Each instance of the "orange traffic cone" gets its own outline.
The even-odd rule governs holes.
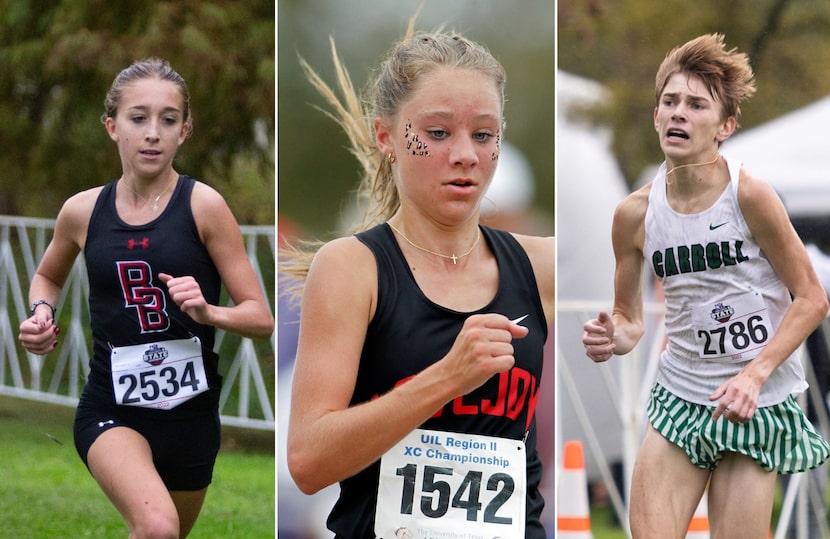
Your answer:
[[[710,535],[710,528],[708,516],[708,498],[707,493],[705,490],[696,509],[693,517],[687,529],[686,539],[709,539]]]
[[[558,480],[557,503],[557,529],[556,536],[560,539],[593,539],[590,522],[587,484],[582,443],[578,441],[567,441],[564,446],[564,453],[563,466]]]

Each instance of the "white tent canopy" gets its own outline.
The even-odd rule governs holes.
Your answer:
[[[610,129],[589,124],[573,118],[569,111],[592,103],[596,104],[603,99],[603,90],[597,83],[559,71],[557,78],[558,111],[556,147],[557,231],[559,252],[558,277],[560,285],[560,299],[609,299],[612,293],[613,257],[611,246],[611,223],[615,207],[626,195],[628,191],[621,172],[610,148]]]
[[[723,154],[741,160],[749,171],[770,183],[780,195],[792,217],[810,217],[830,215],[830,145],[824,132],[830,120],[830,95],[823,99],[754,128],[740,131],[723,144]]]
[[[559,441],[575,439],[586,440],[595,435],[598,447],[586,447],[585,457],[587,473],[596,479],[598,460],[615,461],[621,458],[622,425],[611,396],[600,380],[599,372],[604,366],[597,366],[587,358],[581,343],[582,325],[587,318],[596,316],[596,309],[609,309],[613,299],[613,274],[615,265],[611,242],[611,226],[615,206],[629,193],[610,147],[611,134],[608,128],[591,124],[578,118],[574,112],[588,105],[597,104],[606,98],[606,93],[598,83],[560,71],[557,76],[556,186],[558,311],[556,342],[558,373],[556,433]],[[582,406],[590,422],[590,432],[580,423],[579,410]],[[571,387],[577,388],[581,402],[574,402],[569,393]],[[572,384],[561,381],[567,375]]]

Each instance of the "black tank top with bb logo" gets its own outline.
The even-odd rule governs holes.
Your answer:
[[[109,182],[100,193],[90,219],[84,252],[89,284],[89,305],[93,342],[93,353],[85,392],[112,401],[113,397],[110,358],[111,347],[134,345],[197,336],[201,341],[206,373],[211,387],[210,391],[175,409],[180,412],[201,407],[214,400],[222,381],[218,373],[218,357],[212,351],[215,338],[215,328],[198,324],[181,310],[168,294],[166,285],[159,280],[158,273],[167,273],[174,276],[193,276],[199,284],[208,303],[219,303],[221,283],[217,270],[200,238],[191,209],[191,194],[196,180],[183,175],[178,178],[169,203],[156,219],[142,225],[129,225],[119,218],[115,205],[116,180]],[[143,410],[148,413],[159,412],[155,410]]]

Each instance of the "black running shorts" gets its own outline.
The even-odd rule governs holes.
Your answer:
[[[81,397],[76,413],[74,424],[74,437],[76,450],[88,468],[87,456],[89,449],[100,435],[111,428],[121,426],[133,429],[147,439],[152,451],[154,464],[168,490],[179,491],[201,490],[211,484],[213,469],[220,444],[220,423],[218,411],[214,409],[196,413],[190,410],[185,414],[177,413],[176,409],[163,411],[116,405],[112,403],[102,402],[86,393]]]

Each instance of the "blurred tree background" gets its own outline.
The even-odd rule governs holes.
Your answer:
[[[331,84],[335,82],[328,36],[333,37],[355,85],[362,89],[388,49],[403,36],[410,18],[421,8],[415,28],[422,30],[454,29],[475,40],[484,43],[504,66],[507,73],[505,139],[519,149],[528,160],[536,183],[535,206],[552,218],[554,189],[553,175],[555,0],[524,0],[519,4],[494,0],[435,0],[363,0],[359,2],[339,2],[332,0],[278,0],[278,206],[281,227],[284,218],[297,224],[310,236],[326,240],[338,231],[339,218],[351,201],[359,180],[359,165],[347,149],[347,140],[340,127],[314,107],[326,105],[301,72],[298,57],[302,57]]]
[[[151,56],[165,57],[187,82],[192,100],[194,134],[179,148],[175,168],[213,186],[223,194],[241,224],[274,224],[274,200],[275,78],[275,6],[273,1],[189,0],[143,2],[0,0],[0,149],[0,214],[53,217],[69,195],[120,176],[121,170],[117,151],[100,121],[104,97],[117,73],[134,61]]]
[[[558,69],[599,81],[610,91],[613,98],[604,109],[591,111],[602,123],[610,126],[614,134],[614,152],[628,182],[634,184],[646,166],[663,160],[653,127],[652,114],[655,105],[654,80],[657,68],[670,49],[704,33],[724,33],[727,46],[748,53],[755,73],[758,90],[742,109],[741,127],[749,128],[806,105],[830,94],[830,78],[827,67],[830,63],[830,3],[825,0],[698,0],[694,2],[679,0],[558,0]],[[829,120],[816,118],[817,123]]]

